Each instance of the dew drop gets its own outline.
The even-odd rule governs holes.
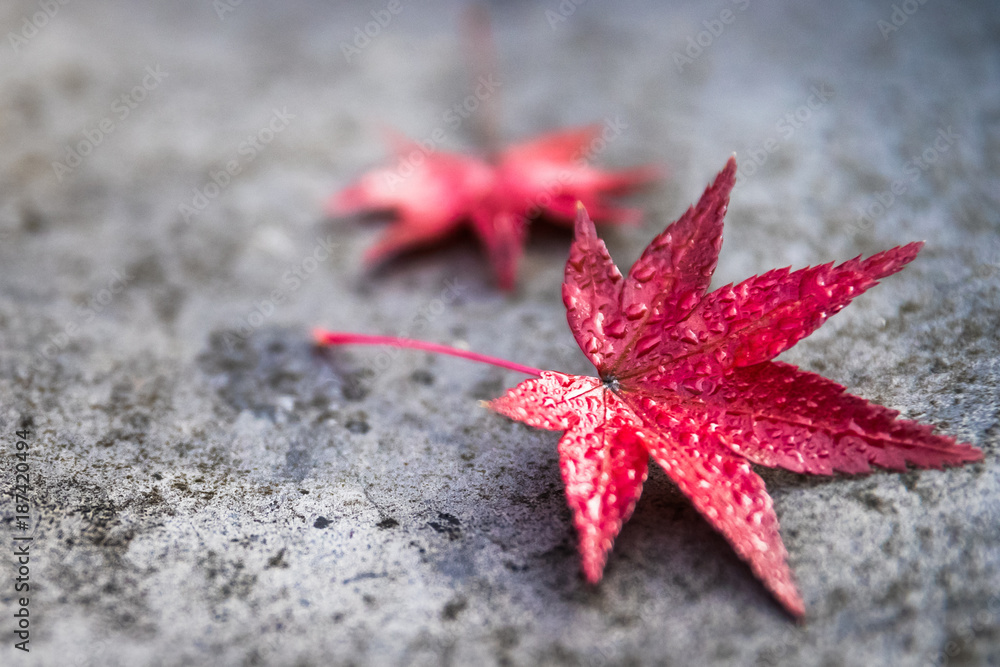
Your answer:
[[[651,266],[647,265],[639,268],[632,276],[634,280],[640,283],[645,283],[652,279],[655,275],[657,271]]]
[[[645,354],[658,345],[660,341],[659,336],[653,335],[645,338],[639,341],[636,347],[636,355],[640,356]]]
[[[685,310],[689,310],[694,308],[698,304],[700,300],[700,295],[696,292],[689,292],[680,303],[680,307]]]
[[[606,334],[611,337],[617,338],[621,338],[625,336],[627,328],[625,320],[617,319],[610,324],[606,329]]]
[[[646,315],[648,311],[648,308],[645,303],[637,302],[626,308],[624,312],[625,316],[630,320],[635,320],[640,319]]]

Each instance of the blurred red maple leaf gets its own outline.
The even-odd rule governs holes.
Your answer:
[[[468,352],[415,341],[316,331],[319,344],[372,343],[412,347],[484,361],[534,375],[486,405],[501,414],[535,427],[564,432],[558,446],[561,471],[578,535],[584,575],[592,583],[600,580],[612,544],[639,498],[651,458],[660,465],[710,524],[723,535],[777,599],[795,617],[804,615],[804,604],[793,582],[772,501],[751,463],[809,474],[868,473],[872,464],[896,470],[980,461],[982,451],[933,432],[933,427],[898,418],[897,412],[851,395],[833,381],[771,359],[801,340],[856,297],[915,258],[922,244],[913,243],[837,265],[829,264],[797,270],[777,269],[706,294],[721,245],[722,224],[737,166],[731,158],[698,203],[653,240],[625,278],[618,271],[582,205],[579,209],[562,291],[569,323],[578,344],[597,369],[598,378],[530,368]]]
[[[328,201],[327,212],[335,216],[367,211],[392,212],[396,220],[364,256],[369,267],[412,249],[431,245],[467,225],[483,245],[500,288],[513,290],[529,223],[540,218],[572,226],[577,201],[582,202],[599,222],[620,223],[639,221],[640,211],[612,206],[610,197],[627,194],[660,175],[660,169],[649,166],[616,172],[601,170],[588,164],[626,125],[618,118],[601,124],[552,132],[501,150],[499,139],[499,101],[496,54],[487,6],[473,3],[462,12],[464,59],[476,84],[476,95],[469,98],[475,105],[459,111],[462,119],[468,118],[482,146],[486,159],[437,149],[445,134],[439,127],[425,142],[416,142],[390,131],[389,138],[396,157],[395,167],[372,170]]]
[[[611,223],[633,222],[641,218],[638,210],[613,206],[607,201],[610,196],[626,194],[657,177],[659,170],[650,166],[615,172],[598,169],[588,164],[591,143],[599,140],[604,126],[597,125],[550,133],[500,151],[492,161],[461,154],[432,150],[399,136],[391,135],[398,166],[370,171],[356,183],[332,197],[326,210],[334,216],[364,211],[391,211],[397,220],[364,256],[369,267],[407,250],[437,242],[463,226],[469,225],[484,247],[501,289],[513,290],[529,221],[541,217],[558,223],[573,224],[576,202],[581,201],[599,221]]]

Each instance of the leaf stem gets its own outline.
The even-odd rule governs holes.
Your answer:
[[[434,353],[444,354],[484,363],[533,376],[540,376],[541,370],[499,358],[489,356],[444,345],[394,336],[377,336],[344,332],[329,331],[317,328],[313,330],[313,338],[318,345],[324,346],[347,345],[383,345],[392,347],[416,349]]]

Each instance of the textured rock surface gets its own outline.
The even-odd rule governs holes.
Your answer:
[[[421,353],[355,349],[319,354],[308,343],[310,325],[417,336],[572,373],[590,370],[568,332],[558,290],[569,236],[537,230],[515,295],[499,295],[477,248],[463,240],[364,277],[358,259],[382,224],[323,220],[323,198],[384,158],[380,123],[425,140],[441,127],[448,149],[472,146],[475,114],[456,125],[445,112],[471,93],[456,30],[458,5],[406,3],[349,61],[343,50],[386,4],[241,2],[221,16],[209,1],[186,3],[67,3],[42,21],[42,2],[8,2],[0,10],[0,436],[3,536],[0,663],[29,665],[334,664],[978,665],[1000,663],[1000,467],[996,465],[1000,313],[1000,15],[995,6],[874,2],[780,10],[751,3],[636,4],[623,11],[598,3],[506,3],[495,8],[503,133],[508,140],[590,120],[628,125],[595,156],[602,165],[667,162],[673,178],[636,200],[650,211],[644,227],[606,233],[617,262],[627,267],[657,230],[688,206],[734,150],[744,168],[733,198],[716,286],[777,266],[815,264],[925,238],[922,256],[782,357],[985,449],[985,462],[957,469],[821,479],[763,470],[809,615],[801,627],[791,623],[748,570],[660,472],[654,472],[597,588],[583,583],[556,462],[556,435],[509,422],[477,405],[520,379],[516,374]],[[13,650],[14,429],[32,423],[31,654]],[[218,190],[210,183],[229,162],[237,173]],[[96,143],[77,163],[66,151]]]

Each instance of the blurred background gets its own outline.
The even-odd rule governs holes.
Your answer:
[[[780,6],[751,0],[661,3],[566,0],[490,3],[497,86],[475,104],[475,63],[461,28],[465,2],[188,0],[174,3],[17,0],[0,6],[0,434],[6,462],[15,429],[31,428],[32,536],[31,654],[3,645],[4,664],[64,665],[465,664],[975,665],[1000,663],[1000,470],[996,465],[1000,305],[1000,12],[996,3],[852,2]],[[914,240],[927,240],[919,258],[782,357],[985,450],[986,462],[954,470],[818,479],[764,471],[809,616],[796,626],[664,476],[654,473],[597,589],[583,584],[554,451],[559,436],[508,422],[478,406],[522,378],[514,373],[418,353],[353,349],[319,354],[308,342],[311,326],[418,337],[568,372],[591,372],[567,329],[559,289],[570,234],[564,230],[532,229],[517,291],[501,294],[475,241],[465,236],[366,273],[360,258],[387,223],[324,215],[325,199],[389,158],[385,127],[449,151],[482,152],[481,126],[490,122],[504,144],[572,126],[597,122],[621,129],[593,158],[600,167],[662,164],[670,175],[628,200],[647,212],[641,225],[602,231],[619,266],[628,267],[653,235],[684,211],[734,152],[740,165],[715,287],[776,267],[843,260]],[[9,581],[0,590],[7,639],[16,597]],[[15,535],[13,506],[0,502],[5,544]],[[12,489],[15,465],[3,463],[0,480]]]

